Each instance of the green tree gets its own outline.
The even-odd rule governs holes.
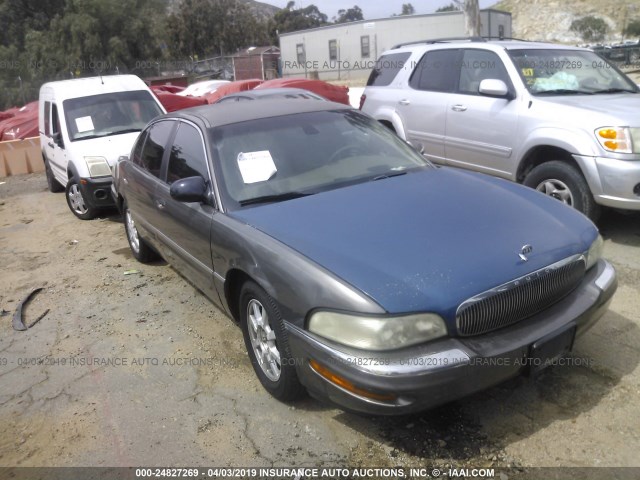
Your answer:
[[[356,4],[354,7],[346,10],[342,9],[338,11],[338,16],[333,18],[335,23],[343,23],[355,21],[364,20],[363,13],[361,9]]]
[[[415,10],[412,4],[411,3],[407,3],[402,5],[402,10],[400,14],[401,16],[404,15],[411,15],[415,13]]]
[[[570,27],[570,30],[575,32],[581,36],[586,41],[592,41],[597,42],[603,40],[608,30],[608,27],[605,21],[601,18],[590,16],[586,16],[573,21]]]
[[[327,24],[327,15],[319,11],[318,7],[312,4],[304,8],[295,8],[295,1],[289,1],[286,7],[277,12],[270,23],[269,30],[272,41],[272,43],[277,43],[279,34],[284,33],[308,29],[318,27]]]
[[[449,4],[449,5],[441,7],[436,10],[436,13],[443,12],[455,11],[459,11],[460,10],[459,6],[458,6],[453,3]]]
[[[135,69],[138,62],[161,56],[160,26],[166,14],[166,0],[49,0],[45,1],[29,0],[5,0],[0,3],[0,61],[11,68],[0,68],[0,109],[36,99],[40,85],[45,81],[104,73],[127,72]],[[16,21],[22,22],[20,32],[10,33]]]
[[[251,13],[247,5],[235,0],[182,0],[178,5],[178,9],[167,17],[164,24],[169,51],[173,55],[179,57],[204,57],[230,53],[235,53],[238,49],[254,45],[261,45],[268,42],[266,25],[258,21]]]

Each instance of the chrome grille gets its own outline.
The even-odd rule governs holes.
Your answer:
[[[458,334],[462,336],[478,335],[513,324],[536,314],[557,302],[570,293],[581,281],[585,272],[585,256],[579,255],[567,259],[478,295],[464,302],[458,307],[456,315],[456,322]]]

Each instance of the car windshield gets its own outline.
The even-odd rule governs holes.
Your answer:
[[[254,120],[210,129],[219,186],[227,209],[232,210],[245,206],[285,200],[368,181],[384,179],[431,166],[420,154],[375,120],[353,110],[337,110],[295,114]]]
[[[150,120],[163,113],[150,92],[144,90],[136,91],[119,92],[67,99],[63,103],[70,141],[74,141],[132,132],[141,131]]]
[[[594,52],[574,50],[546,49],[523,49],[509,51],[510,56],[529,91],[535,95],[586,95],[602,93],[612,93],[625,92],[638,93],[638,87],[627,77],[614,66]]]

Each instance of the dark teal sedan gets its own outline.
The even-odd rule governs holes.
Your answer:
[[[397,414],[429,408],[485,388],[520,374],[532,374],[550,365],[573,348],[574,341],[604,314],[617,286],[615,270],[601,255],[603,241],[594,225],[584,215],[541,193],[501,179],[431,165],[416,151],[369,117],[341,104],[297,100],[264,100],[199,107],[158,117],[141,133],[129,159],[122,160],[116,169],[113,193],[125,217],[125,229],[133,254],[141,261],[151,261],[158,253],[241,326],[250,360],[263,387],[279,400],[291,400],[306,392],[350,410],[379,414]]]

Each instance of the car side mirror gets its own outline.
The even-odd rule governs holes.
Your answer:
[[[60,148],[64,148],[64,143],[63,141],[61,132],[57,132],[52,135],[52,138],[55,144],[57,144]]]
[[[479,93],[488,96],[504,98],[511,99],[512,97],[506,84],[504,81],[497,79],[485,79],[480,82],[479,89]]]
[[[178,180],[172,183],[170,187],[170,196],[174,199],[181,202],[203,202],[207,201],[207,186],[205,180],[200,176],[195,176]]]

